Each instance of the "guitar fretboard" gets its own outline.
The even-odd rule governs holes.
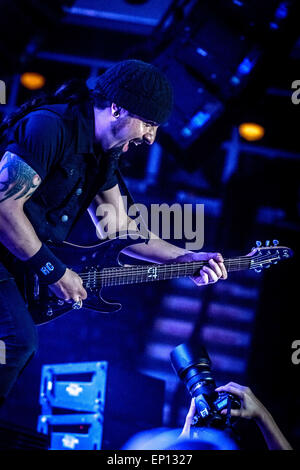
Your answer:
[[[199,271],[204,265],[208,265],[207,261],[195,261],[191,262],[143,265],[133,265],[129,267],[119,267],[105,268],[100,271],[92,270],[87,273],[80,274],[83,280],[84,287],[88,288],[91,287],[120,285],[131,284],[155,281],[167,280],[176,278],[196,276]],[[250,257],[245,256],[237,258],[224,260],[225,266],[228,272],[244,270],[250,269],[251,261]]]

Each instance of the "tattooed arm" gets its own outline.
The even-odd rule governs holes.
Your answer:
[[[25,214],[23,208],[24,204],[37,188],[41,182],[40,176],[27,164],[19,156],[6,151],[0,163],[0,240],[10,252],[23,261],[27,260],[32,257],[40,250],[42,243],[39,239],[31,223]],[[56,282],[50,285],[53,292],[59,297],[66,300],[72,299],[77,302],[78,300],[87,298],[87,294],[82,285],[82,280],[78,274],[67,268],[64,275]]]
[[[27,164],[18,156],[10,152],[6,152],[3,157],[0,163],[0,241],[17,257],[23,261],[31,257],[40,249],[42,244],[37,235],[31,223],[23,211],[24,204],[34,192],[41,182],[40,176]]]

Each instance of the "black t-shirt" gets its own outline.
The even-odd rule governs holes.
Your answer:
[[[17,122],[9,134],[3,152],[9,151],[18,155],[39,174],[43,181],[30,198],[24,205],[24,210],[41,240],[61,241],[66,239],[70,231],[82,213],[87,209],[97,192],[109,189],[118,183],[116,172],[118,165],[118,159],[111,154],[96,154],[94,143],[94,115],[92,103],[86,102],[79,105],[69,105],[63,104],[42,106],[33,111]]]

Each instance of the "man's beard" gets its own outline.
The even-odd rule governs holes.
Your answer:
[[[119,132],[123,129],[127,122],[127,120],[123,118],[120,119],[115,122],[111,123],[111,132],[114,137],[116,137]],[[119,146],[110,149],[105,152],[110,158],[119,159],[119,158],[123,153],[123,148],[124,144]]]
[[[123,116],[111,123],[111,134],[112,134],[114,138],[118,139],[118,136],[122,133],[123,129],[127,127],[130,121],[130,120],[129,116]],[[122,145],[115,147],[109,151],[113,158],[119,158],[121,154],[125,153],[123,150],[125,144],[125,140]]]
[[[129,125],[130,121],[130,117],[126,115],[127,116],[121,116],[116,120],[112,122],[111,123],[110,130],[111,128],[111,133],[115,139],[119,134],[120,134],[125,127]]]

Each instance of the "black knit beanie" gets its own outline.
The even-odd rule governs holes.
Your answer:
[[[95,90],[99,90],[102,94],[117,105],[145,120],[152,121],[158,124],[162,124],[167,121],[172,109],[173,101],[173,92],[172,87],[165,75],[156,67],[151,64],[138,60],[125,60],[114,65],[97,78],[95,85]]]

